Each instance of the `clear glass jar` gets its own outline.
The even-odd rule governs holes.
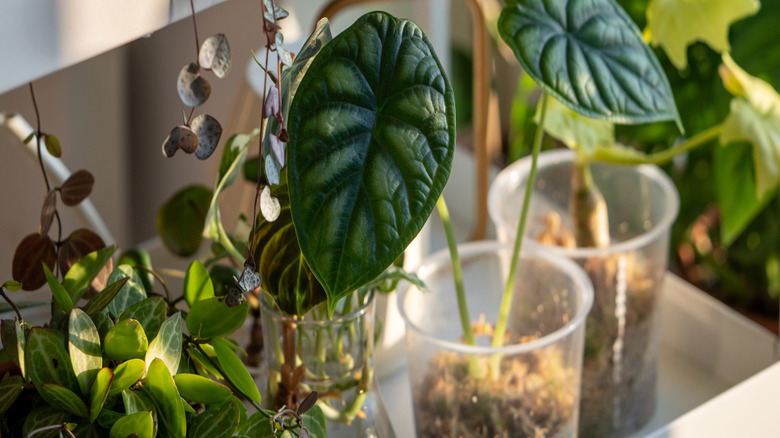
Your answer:
[[[374,379],[373,354],[374,332],[374,291],[362,295],[355,292],[341,301],[332,319],[328,319],[324,302],[300,318],[283,315],[263,298],[260,305],[263,336],[263,371],[257,385],[261,387],[267,382],[267,393],[263,395],[265,407],[276,410],[283,406],[293,409],[314,389],[319,393],[319,404],[327,418],[327,433],[329,438],[395,438],[394,433]]]
[[[546,251],[569,258],[584,268],[594,285],[595,301],[587,323],[580,419],[580,436],[587,437],[623,436],[639,429],[652,417],[656,404],[657,356],[660,333],[658,306],[668,259],[670,229],[678,213],[679,199],[675,186],[665,173],[655,166],[621,166],[593,162],[591,169],[593,180],[604,197],[609,220],[610,245],[603,248],[568,248],[544,245],[537,240],[540,233],[549,233],[550,224],[538,219],[558,215],[561,224],[571,230],[569,206],[573,152],[569,150],[555,150],[540,154],[523,247]],[[531,163],[529,156],[510,165],[497,176],[490,188],[488,206],[500,241],[510,241],[514,239]]]

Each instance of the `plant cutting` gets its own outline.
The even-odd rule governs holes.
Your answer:
[[[279,22],[288,14],[269,0],[263,1],[266,58],[257,60],[271,85],[263,97],[263,127],[250,134],[233,136],[227,143],[201,233],[217,243],[216,257],[228,256],[243,271],[238,281],[253,273],[263,279],[256,302],[262,317],[269,396],[265,400],[274,409],[296,409],[311,391],[317,390],[319,405],[327,420],[328,434],[394,436],[375,392],[373,378],[373,336],[372,297],[377,291],[388,290],[401,278],[410,278],[393,265],[427,220],[449,176],[455,141],[455,112],[453,91],[428,39],[414,23],[378,11],[363,16],[338,36],[332,38],[327,20],[321,20],[296,57],[283,49]],[[235,181],[242,169],[253,174],[257,186],[254,213],[238,239],[222,227],[218,199],[222,191]],[[247,159],[251,143],[258,144],[257,159]]]
[[[49,237],[53,220],[58,217],[56,198],[70,206],[82,202],[91,192],[93,181],[84,170],[76,173],[59,187],[49,189],[46,169],[40,164],[47,187],[38,233],[25,237],[14,255],[13,279],[0,284],[0,294],[15,318],[0,321],[0,372],[0,434],[11,436],[40,437],[52,436],[171,437],[202,436],[226,437],[235,436],[271,437],[280,432],[302,436],[324,436],[325,421],[321,410],[315,406],[316,393],[312,393],[294,410],[269,411],[260,407],[260,393],[237,355],[238,346],[226,337],[241,326],[248,312],[248,302],[230,308],[224,298],[215,296],[213,283],[202,264],[193,261],[188,270],[181,296],[174,297],[162,277],[150,267],[148,254],[136,249],[119,256],[116,268],[110,269],[104,286],[93,295],[87,294],[101,271],[110,265],[116,246],[90,250],[92,231],[78,230],[65,239],[59,220],[56,241]],[[10,296],[46,284],[51,291],[50,316],[44,321],[27,320]],[[29,138],[37,140],[39,156],[44,141],[57,153],[60,148],[51,135],[42,135],[39,120],[37,132]],[[257,412],[249,417],[244,403],[255,407]],[[254,287],[246,280],[239,285],[246,290]]]
[[[525,230],[525,236],[560,248],[555,251],[579,261],[594,282],[597,303],[589,319],[583,379],[581,434],[587,436],[619,435],[637,429],[652,415],[654,404],[656,335],[653,328],[654,309],[666,266],[669,227],[676,214],[676,194],[664,195],[672,185],[658,169],[617,167],[597,163],[627,165],[668,163],[675,156],[719,139],[724,146],[735,139],[752,141],[757,156],[775,149],[770,136],[759,134],[773,130],[754,116],[759,113],[773,119],[773,104],[777,95],[767,84],[744,73],[725,52],[721,72],[726,88],[737,97],[732,103],[732,112],[723,122],[659,152],[647,154],[616,143],[612,122],[625,122],[613,111],[596,121],[593,108],[613,101],[635,111],[639,106],[671,102],[665,112],[678,120],[665,75],[657,61],[643,70],[642,87],[621,96],[611,79],[618,76],[623,84],[633,83],[620,73],[632,55],[611,45],[601,58],[586,50],[567,53],[565,69],[549,70],[544,66],[555,51],[539,52],[529,35],[544,35],[549,47],[555,46],[554,30],[566,24],[575,39],[591,43],[595,24],[604,21],[604,14],[591,14],[598,2],[569,2],[586,8],[549,9],[543,13],[525,3],[502,15],[501,33],[527,72],[554,100],[538,108],[536,120],[552,135],[575,151],[571,155],[556,154],[546,157],[535,182],[536,162],[518,164],[495,181],[491,214],[507,237],[521,239],[524,233],[511,231],[519,215],[523,222],[529,209],[534,217],[545,216],[537,228]],[[725,14],[730,18],[716,26],[714,31],[680,24],[707,21],[707,17],[697,16],[679,20],[681,9],[674,9],[675,3],[650,2],[647,32],[652,43],[670,47],[703,38],[721,51],[728,50],[725,36],[730,21],[756,11],[754,2],[734,2]],[[545,76],[557,70],[586,75],[583,83],[597,92],[590,95],[564,81],[550,83]],[[774,158],[757,160],[756,198],[761,199],[772,186],[764,162],[777,162]],[[510,197],[523,200],[522,212],[506,207]],[[656,93],[652,84],[663,84],[664,93]],[[670,56],[679,67],[679,52]],[[638,113],[634,121],[643,122],[645,115]],[[706,8],[712,15],[724,12]],[[649,201],[636,203],[645,195]],[[530,198],[533,189],[535,204]]]

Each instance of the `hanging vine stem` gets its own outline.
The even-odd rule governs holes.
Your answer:
[[[1,296],[11,305],[18,317],[20,321],[23,321],[23,318],[20,312],[20,310],[14,302],[6,295],[4,287],[0,287],[0,296]]]
[[[44,426],[34,430],[30,432],[26,435],[26,438],[31,438],[38,434],[43,432],[55,430],[64,431],[70,438],[75,438],[75,436],[69,428],[67,423],[57,424],[48,426]]]

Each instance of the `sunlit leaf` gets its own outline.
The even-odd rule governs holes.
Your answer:
[[[162,148],[163,154],[168,157],[171,157],[180,149],[189,154],[193,153],[197,150],[199,142],[198,136],[194,132],[189,126],[182,125],[178,125],[171,130],[164,142]]]
[[[73,231],[65,240],[60,247],[59,258],[60,268],[62,272],[68,272],[71,267],[88,254],[101,249],[106,248],[104,241],[97,233],[85,228],[81,228]],[[107,261],[93,278],[88,283],[88,288],[81,294],[89,297],[101,290],[108,284],[108,279],[109,275],[113,269],[113,260],[109,257]],[[74,300],[74,305],[77,301],[78,300]]]
[[[87,253],[78,259],[78,261],[69,268],[62,283],[69,294],[73,303],[77,303],[79,299],[83,296],[94,279],[105,270],[107,265],[110,263],[111,257],[116,250],[116,246],[112,246]],[[73,255],[82,251],[74,248]],[[62,253],[63,249],[61,247],[60,259],[62,268]]]
[[[264,186],[260,195],[260,206],[261,212],[266,221],[271,222],[275,221],[279,216],[281,208],[279,200],[271,195],[271,190],[269,186]]]
[[[261,403],[261,396],[254,381],[241,360],[230,347],[228,342],[224,338],[218,337],[214,337],[212,342],[218,361],[226,376],[234,383],[237,390],[250,399],[258,403]]]
[[[199,62],[202,67],[213,72],[218,78],[223,78],[229,73],[231,65],[231,54],[228,40],[224,34],[220,33],[211,36],[204,41],[201,46],[199,52]]]
[[[189,313],[186,318],[187,328],[191,335],[197,338],[210,338],[216,336],[225,336],[234,332],[241,327],[248,313],[248,302],[232,308],[216,297],[212,297],[204,300],[199,301],[192,306]]]
[[[109,303],[108,308],[111,315],[116,318],[128,308],[142,301],[147,298],[141,279],[137,272],[130,265],[121,265],[114,269],[109,278],[109,283],[113,283],[123,278],[128,278],[127,282],[118,293],[114,299]]]
[[[28,235],[20,242],[15,251],[12,263],[12,275],[13,279],[22,283],[22,290],[35,290],[46,284],[46,278],[42,266],[44,263],[50,270],[54,268],[56,261],[56,248],[54,242],[50,239],[48,235],[41,235],[37,233],[33,233]]]
[[[230,438],[238,427],[239,419],[239,407],[232,400],[219,407],[210,408],[195,416],[191,423],[189,432],[191,437]]]
[[[181,397],[186,400],[207,405],[223,403],[229,399],[232,394],[230,388],[215,381],[205,377],[193,374],[178,374],[173,377]]]
[[[145,364],[143,360],[139,359],[130,359],[119,364],[114,370],[113,376],[108,394],[110,397],[117,395],[137,382],[141,379],[145,370]]]
[[[89,413],[89,421],[94,422],[102,409],[109,394],[109,391],[114,375],[113,371],[109,368],[101,368],[97,374],[95,381],[91,388]]]
[[[50,190],[47,194],[44,201],[41,212],[39,231],[39,234],[44,235],[48,234],[56,212],[56,190]]]
[[[171,371],[160,358],[155,358],[151,363],[148,368],[146,381],[143,387],[149,392],[152,400],[157,408],[159,418],[160,432],[163,436],[168,436],[176,438],[185,438],[186,434],[186,420],[182,403],[171,374]]]
[[[191,126],[192,130],[198,138],[198,146],[195,152],[196,157],[201,160],[209,158],[217,148],[222,132],[222,127],[216,119],[209,115],[205,114],[201,114],[193,119]]]
[[[499,34],[511,48],[524,70],[553,97],[581,114],[618,123],[640,123],[674,119],[682,130],[670,85],[658,60],[629,16],[613,0],[543,0],[529,1],[509,0],[501,13],[498,24]]]
[[[90,413],[85,403],[72,391],[60,385],[52,383],[42,383],[39,388],[36,386],[42,398],[53,407],[87,419]]]
[[[188,268],[184,280],[183,293],[185,300],[190,307],[194,306],[198,301],[214,297],[214,286],[208,272],[205,267],[201,262],[196,260],[191,263]]]
[[[182,257],[187,257],[195,254],[200,246],[208,209],[212,198],[212,192],[207,188],[197,185],[191,185],[177,192],[158,210],[156,218],[157,231],[166,247],[173,253]]]
[[[181,356],[182,346],[182,328],[181,313],[177,312],[166,319],[163,323],[156,337],[152,340],[146,353],[145,360],[147,369],[156,357],[161,359],[172,373],[176,373],[178,369]]]
[[[154,425],[151,411],[144,411],[124,416],[116,421],[111,428],[109,434],[109,438],[125,438],[129,436],[133,436],[139,438],[154,438]]]
[[[70,206],[74,206],[78,204],[88,197],[90,194],[94,185],[94,176],[89,172],[85,170],[79,170],[71,175],[62,185],[60,188],[60,194],[64,204]]]
[[[129,277],[124,277],[110,284],[100,292],[91,298],[82,309],[94,319],[96,315],[104,309],[113,301],[129,280]],[[113,327],[113,321],[109,319],[111,322]],[[95,326],[100,326],[97,322]]]
[[[42,383],[52,383],[60,385],[74,392],[79,392],[79,385],[66,350],[59,338],[49,329],[34,326],[30,331],[27,337],[25,348],[25,356],[26,376],[36,387],[39,391]]]
[[[127,318],[131,318],[139,321],[148,337],[153,339],[157,334],[161,326],[165,319],[167,312],[167,305],[162,297],[150,297],[133,305],[125,310],[119,315],[118,320],[122,320]]]
[[[698,41],[704,42],[717,52],[730,52],[728,37],[729,29],[731,24],[758,11],[761,3],[757,0],[651,0],[647,7],[647,26],[645,34],[653,45],[662,47],[674,65],[679,69],[687,68],[686,48],[691,44]]]
[[[81,394],[89,394],[93,382],[102,366],[102,352],[99,334],[91,318],[81,308],[74,308],[69,312],[68,335],[68,348],[71,362],[81,390]]]
[[[109,358],[120,361],[124,360],[144,357],[149,347],[148,339],[141,325],[138,321],[131,319],[118,321],[111,329],[106,336],[104,342],[104,349],[105,353]]]
[[[12,280],[6,280],[0,287],[1,287],[10,292],[15,292],[21,290],[22,286],[22,283]]]
[[[193,62],[186,65],[180,71],[177,82],[177,88],[181,101],[186,105],[192,107],[196,107],[201,105],[210,97],[211,87],[208,81],[200,75],[199,69],[197,64]]]
[[[149,253],[145,250],[141,248],[133,248],[123,252],[119,257],[117,261],[117,265],[121,265],[123,264],[130,265],[139,275],[144,286],[144,290],[148,293],[153,291],[154,277],[151,271],[152,271],[151,259]]]
[[[45,264],[42,264],[42,268],[46,277],[46,279],[52,294],[52,298],[61,311],[68,312],[73,308],[73,304],[71,300],[70,296],[63,286]]]
[[[292,216],[301,251],[307,263],[328,294],[328,308],[332,313],[338,300],[378,275],[400,255],[425,224],[449,176],[455,146],[455,113],[454,94],[429,40],[414,23],[378,12],[365,15],[326,45],[314,59],[298,88],[288,116],[290,141],[287,148],[288,181]]]
[[[110,330],[114,325],[114,320],[105,312],[101,312],[99,311],[92,313],[86,312],[86,308],[89,304],[88,302],[84,309],[86,313],[89,314],[99,333],[101,345],[103,345],[105,337]]]
[[[549,98],[547,106],[547,110],[544,122],[544,128],[547,133],[559,140],[571,149],[578,149],[586,153],[593,153],[598,146],[604,146],[613,144],[615,140],[614,133],[614,126],[612,122],[585,117],[559,102],[553,98]],[[538,124],[540,117],[538,110],[535,118]]]

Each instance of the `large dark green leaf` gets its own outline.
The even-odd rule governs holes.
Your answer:
[[[17,375],[12,376],[10,373],[6,373],[0,381],[0,415],[6,412],[13,404],[21,393],[24,387],[24,382],[22,377]]]
[[[326,290],[331,312],[339,299],[377,276],[399,256],[424,225],[449,177],[455,142],[455,115],[454,94],[428,39],[416,25],[380,12],[365,15],[325,46],[315,58],[299,86],[289,113],[288,176],[291,210],[301,250],[312,271]]]
[[[206,220],[207,213],[212,196],[212,192],[207,188],[196,185],[192,185],[185,188],[176,193],[158,210],[156,218],[157,231],[166,247],[175,254],[184,257],[193,255],[199,249]]]
[[[629,16],[612,0],[509,0],[499,19],[499,33],[512,50],[525,71],[551,95],[576,111],[586,116],[621,123],[640,123],[663,120],[674,120],[682,128],[669,83],[658,60]]]
[[[48,328],[34,327],[29,333],[24,351],[27,376],[40,392],[42,383],[52,383],[60,385],[74,392],[79,392],[79,386],[76,376],[72,367],[70,358],[64,346],[56,334]]]
[[[52,406],[70,413],[88,419],[89,413],[87,406],[76,393],[62,386],[52,383],[43,383],[38,389],[39,393],[44,400]]]
[[[32,431],[40,428],[57,424],[61,424],[67,419],[67,413],[61,410],[51,407],[47,405],[43,405],[36,408],[29,412],[24,420],[23,429],[23,435],[26,436]],[[34,435],[35,438],[51,438],[59,436],[59,431],[54,430],[40,433]]]
[[[289,314],[303,315],[314,306],[324,301],[327,297],[324,289],[311,272],[304,260],[299,247],[290,213],[289,198],[286,185],[272,188],[272,194],[279,199],[281,207],[280,215],[275,222],[267,222],[262,215],[258,215],[258,225],[256,230],[255,251],[254,257],[257,264],[257,268],[263,281],[263,290],[274,298],[280,309]]]
[[[111,273],[109,277],[108,283],[111,284],[123,278],[129,279],[109,304],[108,307],[109,312],[113,317],[117,318],[120,314],[133,305],[142,301],[147,298],[147,295],[140,276],[130,265],[118,265]]]

